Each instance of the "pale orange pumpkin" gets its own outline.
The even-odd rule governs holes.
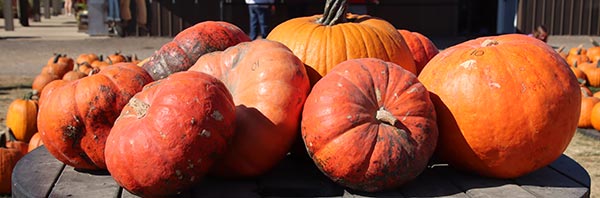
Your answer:
[[[30,138],[37,132],[37,121],[38,105],[37,100],[33,100],[34,92],[29,92],[22,98],[13,100],[10,104],[7,111],[6,120],[6,125],[14,134],[16,139],[20,141],[29,142]]]

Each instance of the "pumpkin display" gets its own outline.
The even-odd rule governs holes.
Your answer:
[[[14,134],[16,139],[20,141],[29,142],[30,138],[37,132],[37,121],[38,105],[37,101],[32,97],[36,95],[34,92],[28,92],[24,97],[20,99],[16,99],[11,102],[8,108],[6,116],[6,125]]]
[[[37,148],[38,147],[42,145],[43,145],[43,141],[41,139],[40,133],[36,132],[32,137],[29,142],[27,151],[30,152]]]
[[[439,53],[439,50],[431,40],[418,32],[413,32],[403,29],[397,31],[399,31],[406,42],[410,50],[416,65],[416,74],[418,75],[429,60]]]
[[[153,197],[175,195],[198,183],[209,170],[212,165],[225,151],[234,134],[235,122],[235,108],[232,97],[223,82],[207,74],[190,71],[184,71],[169,76],[146,86],[144,90],[135,95],[123,109],[108,137],[106,145],[106,163],[109,171],[117,183],[132,193],[145,197]]]
[[[131,63],[119,63],[104,69],[97,74],[74,81],[56,80],[47,85],[40,97],[40,103],[38,115],[38,129],[44,143],[49,152],[60,161],[75,168],[92,170],[97,169],[105,169],[104,150],[106,138],[115,120],[119,115],[121,110],[133,95],[140,91],[144,85],[152,81],[151,77],[141,68]]]
[[[289,49],[280,43],[262,39],[249,42],[244,42],[224,50],[203,55],[197,61],[189,70],[202,72],[214,76],[223,81],[232,95],[236,108],[236,131],[230,147],[222,160],[217,162],[212,172],[216,175],[228,177],[248,177],[261,175],[276,165],[288,152],[298,133],[301,110],[309,90],[309,81],[303,64]]]
[[[267,39],[281,42],[289,48],[309,67],[317,72],[308,72],[312,86],[316,82],[336,65],[346,60],[360,58],[377,58],[395,63],[416,74],[417,70],[410,50],[402,36],[393,25],[384,20],[366,15],[347,14],[347,0],[326,0],[324,14],[305,17],[293,18],[278,25],[268,34]]]
[[[435,111],[428,92],[412,73],[395,64],[377,59],[368,58],[349,60],[341,63],[321,79],[313,88],[306,101],[302,115],[302,135],[307,151],[319,169],[334,181],[352,189],[371,192],[395,188],[417,177],[425,168],[435,149],[438,134]]]
[[[575,132],[581,107],[581,95],[578,82],[559,54],[543,42],[525,35],[509,34],[493,37],[481,37],[455,45],[444,50],[430,61],[419,75],[419,79],[431,93],[433,102],[436,108],[440,136],[436,153],[440,158],[456,168],[495,178],[515,178],[545,166],[557,159],[567,147]]]
[[[600,98],[593,97],[590,93],[584,93],[583,88],[582,90],[582,98],[581,105],[580,114],[577,127],[582,128],[592,128],[591,117],[592,109],[596,103],[600,102]]]
[[[10,194],[11,192],[12,183],[11,181],[13,168],[15,167],[17,163],[24,155],[21,150],[17,148],[13,148],[11,145],[7,145],[7,141],[6,134],[2,134],[0,137],[0,194]]]
[[[172,73],[186,70],[192,66],[201,55],[215,51],[222,51],[229,47],[237,44],[241,42],[250,41],[250,39],[243,31],[233,24],[221,21],[204,21],[186,29],[177,34],[172,41],[165,44],[156,52],[142,66],[155,80],[164,78]]]

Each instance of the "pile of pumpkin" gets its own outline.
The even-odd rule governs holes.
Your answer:
[[[568,52],[564,52],[564,46],[557,50],[569,65],[571,70],[580,84],[582,98],[581,99],[581,110],[578,125],[579,128],[592,128],[596,130],[600,130],[600,103],[600,92],[597,91],[600,90],[600,44],[592,39],[591,42],[593,46],[589,48],[585,48],[581,45],[570,49]]]
[[[71,82],[60,80],[49,83],[41,93],[37,127],[48,151],[65,164],[81,169],[107,169],[118,184],[134,194],[144,196],[166,196],[188,191],[208,174],[226,178],[244,178],[260,176],[270,170],[291,151],[302,156],[302,151],[290,149],[299,134],[304,150],[322,172],[335,182],[352,189],[371,192],[392,189],[414,179],[422,172],[433,155],[458,169],[496,178],[516,178],[545,166],[559,157],[573,137],[580,111],[581,99],[579,84],[557,52],[544,43],[531,37],[516,34],[479,38],[456,45],[439,52],[427,38],[417,33],[400,31],[384,20],[365,15],[347,14],[346,1],[327,0],[324,15],[295,18],[276,26],[265,40],[250,41],[243,31],[230,23],[209,21],[199,23],[181,32],[138,67],[134,64],[120,63],[105,68],[98,73]]]

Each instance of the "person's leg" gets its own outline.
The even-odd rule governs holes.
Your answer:
[[[115,21],[115,13],[116,11],[114,5],[113,7],[113,2],[112,0],[108,0],[107,5],[108,3],[107,8],[108,6],[107,19],[106,17],[107,22],[110,22],[108,23]]]
[[[130,0],[120,0],[120,9],[121,17],[123,21],[130,21],[132,17],[130,7]]]
[[[263,39],[266,38],[267,35],[269,30],[269,20],[270,11],[269,6],[263,5],[261,5],[258,10],[257,16],[258,14],[258,19],[260,26],[260,32]]]
[[[249,9],[250,21],[250,25],[249,36],[251,40],[252,40],[256,39],[257,35],[257,31],[259,23],[258,18],[258,5],[248,5]]]
[[[146,0],[136,0],[137,12],[137,24],[143,26],[145,26],[147,23],[147,15]]]

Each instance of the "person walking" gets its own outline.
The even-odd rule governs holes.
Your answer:
[[[257,30],[260,30],[260,34],[262,38],[266,38],[269,30],[269,23],[270,7],[273,6],[274,0],[245,0],[246,4],[248,4],[250,21],[250,27],[249,36],[253,41],[258,37]]]
[[[65,0],[64,3],[64,11],[67,16],[72,16],[73,14],[72,8],[73,6],[73,0]]]
[[[111,33],[115,35],[117,35],[121,34],[121,30],[119,25],[118,25],[121,20],[120,13],[119,4],[119,0],[108,0],[108,8],[107,23],[109,27],[109,33]]]

